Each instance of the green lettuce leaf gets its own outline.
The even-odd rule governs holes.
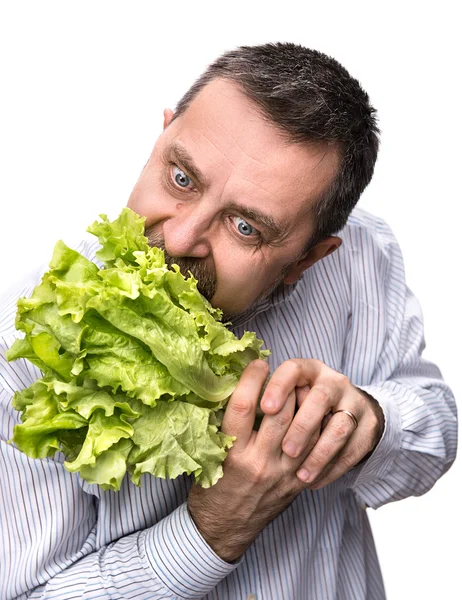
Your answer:
[[[249,361],[269,355],[253,332],[246,332],[239,340],[221,321],[222,313],[200,295],[194,276],[184,277],[176,265],[169,269],[160,249],[150,247],[144,234],[144,220],[127,208],[111,223],[104,214],[88,230],[98,237],[101,247],[96,256],[105,264],[102,269],[60,241],[56,244],[49,269],[29,298],[19,298],[15,327],[25,335],[16,340],[7,353],[8,360],[27,359],[43,371],[43,377],[27,388],[15,393],[14,406],[21,414],[22,423],[15,427],[12,440],[18,448],[33,458],[52,457],[56,451],[64,452],[66,469],[106,489],[119,489],[126,472],[138,486],[143,474],[173,478],[183,473],[190,474],[203,486],[213,485],[222,476],[222,463],[233,439],[219,431],[222,410]]]
[[[232,446],[233,437],[223,434],[219,435],[215,413],[207,409],[182,401],[170,402],[160,401],[153,410],[139,403],[138,408],[142,415],[134,422],[134,433],[132,437],[134,445],[127,462],[134,466],[132,480],[138,484],[141,474],[149,473],[158,477],[174,478],[184,472],[194,474],[197,482],[206,488],[212,485],[222,476],[222,463],[226,456],[226,449]]]

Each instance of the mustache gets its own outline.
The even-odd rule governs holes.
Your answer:
[[[172,257],[167,251],[165,247],[165,241],[163,237],[160,233],[154,231],[153,228],[148,228],[145,232],[149,245],[160,248],[164,252],[166,264],[170,267],[174,264],[178,265],[182,274],[187,278],[189,271],[197,281],[198,290],[209,302],[215,293],[217,285],[217,279],[214,267],[206,263],[205,259],[190,257]]]

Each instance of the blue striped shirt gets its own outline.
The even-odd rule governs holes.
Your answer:
[[[2,355],[18,335],[14,328],[15,302],[19,296],[31,294],[44,268],[3,299],[0,311],[0,504],[0,598],[65,600],[78,599],[169,599],[205,598],[209,600],[381,600],[386,596],[365,507],[377,508],[386,503],[426,492],[449,467],[455,458],[457,430],[455,402],[437,367],[420,356],[424,347],[422,317],[418,302],[406,286],[400,249],[387,224],[357,208],[340,234],[344,241],[339,250],[307,270],[297,285],[285,286],[235,320],[234,329],[238,335],[253,329],[273,351],[269,359],[271,371],[288,358],[316,358],[348,376],[352,382],[379,400],[385,416],[385,431],[371,458],[322,490],[302,492],[286,510],[268,525],[236,565],[222,561],[203,540],[188,512],[186,502],[191,481],[187,476],[168,481],[144,475],[141,489],[124,479],[120,492],[104,491],[65,470],[62,454],[46,460],[32,460],[7,443],[20,416],[10,406],[14,392],[31,384],[41,373],[25,359],[9,364]],[[85,240],[74,247],[93,260],[97,243]]]

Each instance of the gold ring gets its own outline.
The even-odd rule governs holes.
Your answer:
[[[347,410],[343,409],[339,409],[333,413],[334,415],[340,412],[346,413],[352,420],[354,425],[354,429],[356,429],[358,427],[358,423],[357,419],[353,413]]]

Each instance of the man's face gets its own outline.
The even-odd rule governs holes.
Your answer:
[[[314,230],[314,220],[310,209],[334,179],[338,163],[337,153],[326,146],[288,143],[276,127],[266,122],[252,102],[246,98],[235,83],[215,79],[201,91],[182,115],[171,121],[171,113],[166,112],[165,127],[129,199],[128,206],[146,218],[146,234],[152,244],[159,245],[180,264],[182,271],[190,269],[199,281],[199,289],[228,316],[242,312],[267,293],[282,279],[287,283],[298,276],[310,263],[299,261],[300,255]]]

